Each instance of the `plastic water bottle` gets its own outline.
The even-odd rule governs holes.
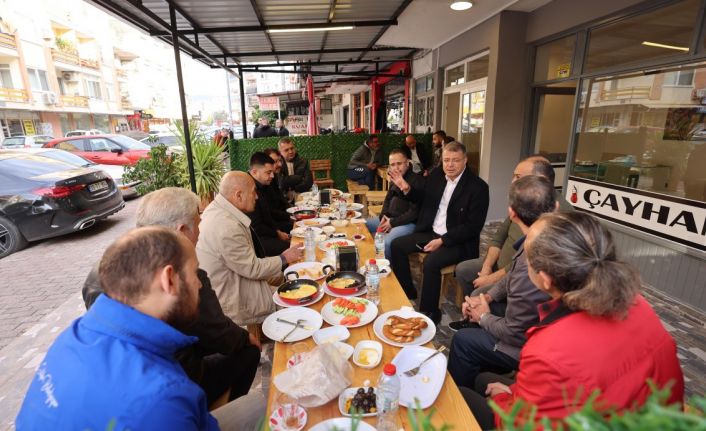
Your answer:
[[[399,377],[396,374],[396,368],[394,364],[386,364],[378,381],[376,402],[377,412],[377,431],[398,431],[399,427],[398,416],[400,385]]]
[[[311,227],[307,227],[305,231],[305,261],[312,262],[316,261],[315,238],[315,233]]]
[[[385,258],[385,232],[380,228],[378,228],[374,237],[375,253],[376,258],[380,259]]]
[[[347,211],[347,203],[344,199],[340,199],[338,203],[338,207],[339,217],[340,220],[344,220],[346,219]]]
[[[311,188],[311,192],[312,200],[316,202],[317,206],[319,203],[319,192],[318,185],[315,183],[314,182]]]
[[[366,267],[366,271],[365,276],[367,291],[367,299],[372,302],[376,305],[378,305],[380,301],[379,288],[380,277],[379,276],[379,269],[376,263],[376,259],[370,259]]]

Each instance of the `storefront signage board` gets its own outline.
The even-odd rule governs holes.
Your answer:
[[[258,96],[258,103],[260,111],[278,111],[280,108],[280,104],[279,97],[275,96]]]
[[[308,117],[304,115],[289,115],[286,119],[286,126],[289,131],[291,135],[306,135],[307,131]]]
[[[576,208],[593,214],[599,217],[672,241],[706,252],[706,203],[667,195],[570,176],[567,184],[566,199]]]
[[[25,135],[34,135],[37,133],[36,132],[33,121],[31,120],[23,120],[23,124],[25,132]]]

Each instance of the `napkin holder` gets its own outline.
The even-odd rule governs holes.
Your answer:
[[[320,200],[320,205],[329,205],[331,202],[331,194],[330,190],[323,190],[319,192]]]
[[[353,246],[344,246],[336,248],[336,265],[337,271],[351,271],[356,272],[359,267],[359,259],[357,247]]]

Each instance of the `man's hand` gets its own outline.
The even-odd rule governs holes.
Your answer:
[[[429,253],[435,251],[440,248],[443,244],[443,242],[441,238],[436,238],[438,239],[431,240],[424,248],[424,252],[428,252]]]
[[[471,311],[471,320],[475,322],[480,322],[481,316],[485,313],[489,313],[490,309],[485,294],[477,296],[479,302],[476,306],[471,306],[470,313]]]
[[[405,181],[402,174],[396,171],[388,170],[388,175],[390,179],[402,192],[406,194],[410,190],[411,186]]]
[[[279,230],[277,230],[277,234],[278,238],[284,241],[288,241],[290,240],[290,236],[286,233],[283,232]]]
[[[496,395],[503,393],[512,394],[512,391],[510,387],[506,385],[499,382],[489,383],[487,387],[485,392],[487,396],[493,397]]]
[[[255,346],[261,351],[262,351],[262,347],[260,342],[259,337],[251,333],[249,333],[249,340],[251,345]]]
[[[383,216],[381,221],[378,227],[380,228],[386,233],[390,231],[392,227],[389,219],[387,216]]]
[[[372,171],[376,170],[377,166],[376,164],[371,162],[366,165],[368,168],[368,169]]]
[[[423,175],[424,177],[428,176],[428,172],[429,174],[428,170],[424,170]]]
[[[493,273],[492,269],[492,265],[488,266],[487,265],[483,265],[480,272],[477,273],[479,277],[487,276]]]
[[[499,281],[505,274],[505,269],[501,269],[489,275],[482,275],[479,272],[479,277],[474,280],[473,283],[474,288],[479,288],[489,286]]]
[[[303,254],[302,248],[298,246],[293,246],[284,251],[280,256],[283,256],[288,264],[291,264],[301,259]]]

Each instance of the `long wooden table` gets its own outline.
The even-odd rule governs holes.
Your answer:
[[[480,430],[479,426],[451,377],[447,372],[443,386],[433,406],[425,410],[426,415],[435,410],[432,420],[433,424],[438,427],[444,423],[451,425],[455,431],[471,431]],[[364,369],[352,364],[354,372],[352,387],[361,387],[364,381],[369,380],[374,387],[385,363],[390,363],[401,349],[384,343],[375,336],[372,323],[362,327],[350,329],[351,336],[346,342],[354,346],[361,340],[379,340],[383,346],[383,357],[379,365],[372,369]],[[378,310],[379,314],[398,309],[403,306],[411,305],[394,274],[381,278],[380,291],[381,300]],[[288,343],[275,342],[272,370],[272,377],[268,400],[267,418],[271,414],[275,395],[277,391],[273,381],[276,375],[286,370],[286,362],[290,353],[287,347]],[[374,248],[373,239],[364,224],[350,225],[336,230],[340,232],[346,232],[350,238],[357,233],[365,234],[365,239],[357,243],[361,263],[374,257]],[[306,430],[324,420],[341,416],[337,398],[322,406],[307,409],[308,420],[304,429]],[[410,430],[407,408],[400,406],[399,415],[401,423],[405,430]],[[319,311],[328,302],[336,298],[326,295],[323,299],[309,308]],[[314,341],[310,338],[303,341],[312,349],[316,346]],[[365,418],[365,422],[375,426],[377,417]],[[317,247],[317,256],[320,260],[325,255]],[[292,243],[300,243],[302,240],[294,239]],[[426,347],[434,348],[431,342]],[[324,322],[324,327],[331,326]]]

